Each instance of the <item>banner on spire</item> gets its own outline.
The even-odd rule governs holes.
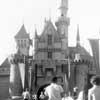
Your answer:
[[[23,63],[19,63],[19,68],[21,80],[23,88],[24,89],[25,76],[25,64]]]

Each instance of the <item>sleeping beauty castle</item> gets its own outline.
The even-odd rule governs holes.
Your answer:
[[[61,0],[60,13],[60,15],[54,25],[51,20],[45,20],[45,23],[44,28],[40,36],[38,34],[36,29],[35,32],[34,41],[30,39],[30,37],[25,28],[23,24],[22,26],[18,32],[15,37],[17,51],[16,54],[12,55],[7,59],[4,61],[0,68],[0,90],[2,90],[2,92],[0,92],[0,97],[3,97],[2,98],[11,96],[12,97],[21,96],[23,91],[27,88],[32,92],[36,92],[39,88],[40,87],[46,84],[50,84],[50,81],[53,76],[57,76],[59,80],[59,82],[63,87],[67,94],[68,92],[72,93],[74,87],[78,87],[79,91],[90,88],[92,86],[89,82],[89,80],[92,75],[99,74],[100,69],[99,62],[99,47],[97,46],[99,42],[98,41],[100,40],[94,39],[90,39],[91,47],[93,52],[93,56],[90,55],[82,45],[81,47],[80,41],[79,26],[77,29],[76,44],[75,48],[68,45],[68,38],[69,40],[68,33],[68,29],[70,22],[70,18],[67,17],[68,7],[68,0]],[[30,46],[32,46],[34,50],[34,51],[33,55],[29,55]],[[3,96],[5,95],[5,92],[7,96]]]

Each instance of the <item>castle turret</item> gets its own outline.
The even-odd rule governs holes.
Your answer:
[[[68,28],[70,21],[69,23],[70,19],[67,17],[68,7],[68,0],[61,0],[61,4],[60,8],[59,8],[61,12],[61,16],[59,17],[57,22],[55,23],[57,27],[57,32],[61,35],[62,39],[62,45],[63,43],[62,47],[62,50],[65,51],[67,57],[68,55]],[[67,53],[66,51],[67,49]]]
[[[60,8],[61,12],[61,16],[66,16],[67,15],[68,5],[68,0],[61,0],[61,4]]]
[[[13,97],[15,98],[16,96],[20,96],[22,95],[22,91],[27,87],[26,83],[27,85],[28,71],[28,65],[26,63],[24,58],[26,58],[24,57],[29,55],[30,40],[29,35],[29,33],[28,35],[25,29],[24,25],[23,25],[20,30],[15,37],[15,38],[17,45],[17,53],[13,56],[11,56],[10,61],[10,92],[12,99]],[[25,75],[26,73],[27,75],[27,76]]]
[[[23,25],[20,30],[15,37],[15,38],[17,45],[17,53],[23,55],[29,55],[29,53],[30,42],[29,33],[28,35],[25,29],[24,25]]]
[[[59,34],[65,34],[67,38],[68,36],[68,31],[69,21],[70,21],[68,17],[67,18],[68,6],[68,0],[62,0],[61,3],[61,4],[60,8],[59,8],[61,12],[61,16],[59,17],[57,22],[55,23],[57,27],[57,30]]]

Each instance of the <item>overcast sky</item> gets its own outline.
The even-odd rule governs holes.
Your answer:
[[[47,20],[51,15],[51,19],[53,23],[54,24],[60,14],[59,12],[60,0],[0,0],[0,65],[2,62],[7,56],[16,51],[15,40],[14,42],[14,37],[17,33],[21,27],[24,22],[26,30],[26,31],[31,34],[31,38],[32,37],[34,36],[34,31],[36,26],[37,28],[38,34],[42,34],[41,33],[43,29],[45,17]],[[76,42],[77,24],[79,24],[80,30],[81,43],[90,53],[90,48],[89,44],[87,40],[89,38],[100,38],[99,36],[100,34],[100,0],[69,0],[69,4],[68,17],[70,17],[69,36],[69,45],[74,46],[76,45],[75,40]]]

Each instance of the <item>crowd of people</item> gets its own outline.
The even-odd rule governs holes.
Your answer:
[[[100,100],[100,76],[98,75],[96,75],[92,77],[90,81],[93,86],[91,87],[93,88],[88,89],[88,92],[84,91],[86,90],[85,88],[84,90],[80,92],[76,92],[78,91],[78,87],[73,88],[73,94],[72,96],[64,95],[66,94],[62,86],[59,84],[58,79],[57,77],[53,77],[51,83],[52,84],[50,84],[43,89],[43,92],[42,90],[38,98],[37,99],[37,95],[35,94],[31,97],[30,93],[29,92],[27,88],[26,91],[24,91],[22,95],[24,100],[31,100],[33,98],[35,100]]]

